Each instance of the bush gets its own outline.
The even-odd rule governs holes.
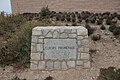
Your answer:
[[[97,20],[96,24],[99,25],[101,25],[103,22],[104,21],[100,19],[98,20]]]
[[[109,67],[108,69],[105,68],[101,68],[100,70],[100,74],[97,79],[98,80],[120,80],[120,69],[116,69],[115,67]]]
[[[106,29],[104,25],[101,25],[100,29],[103,30],[105,30]]]
[[[41,10],[40,15],[42,18],[46,18],[50,16],[50,12],[51,13],[48,7],[47,5],[47,7],[43,7]]]
[[[3,35],[7,34],[9,31],[10,33],[15,31],[15,30],[20,28],[20,25],[26,22],[26,20],[20,15],[5,15],[3,11],[0,15],[0,34]]]
[[[116,35],[120,35],[120,27],[116,27],[113,31],[113,34]]]
[[[89,26],[91,25],[86,24],[85,27],[87,28],[88,32],[88,36],[92,35],[94,33],[95,29],[91,27]]]
[[[112,20],[108,19],[106,21],[107,26],[108,25],[112,25]]]
[[[110,25],[109,30],[109,31],[113,32],[116,27],[116,25],[112,24],[114,25]]]
[[[53,77],[50,76],[45,79],[43,80],[53,80]]]
[[[0,60],[0,64],[3,65],[7,65],[15,63],[16,64],[20,64],[21,65],[29,62],[30,58],[30,51],[31,37],[31,27],[26,27],[22,29],[15,35],[14,36],[9,42],[7,46],[1,48],[0,51],[0,56],[1,54]]]
[[[101,35],[99,34],[95,34],[91,36],[91,37],[93,41],[97,41],[101,39]]]

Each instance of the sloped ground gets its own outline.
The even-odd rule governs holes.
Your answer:
[[[91,69],[83,69],[81,68],[73,69],[66,71],[49,71],[51,72],[47,71],[32,71],[29,69],[19,70],[15,70],[13,67],[9,66],[8,66],[4,68],[0,68],[0,79],[3,80],[8,80],[16,76],[17,76],[21,79],[33,80],[37,79],[35,80],[44,80],[46,77],[51,76],[55,79],[53,80],[96,80],[99,75],[100,69],[101,68],[107,68],[113,66],[111,67],[115,67],[120,68],[120,41],[114,37],[112,33],[107,30],[109,29],[103,30],[103,31],[99,29],[99,26],[93,25],[91,26],[96,28],[96,31],[93,33],[96,34],[96,33],[101,35],[101,39],[100,40],[95,42],[96,41],[91,40],[90,36],[89,39],[90,42],[89,45],[90,49],[94,50],[96,51],[91,54],[91,60],[92,64],[90,65],[92,65]],[[108,26],[105,27],[108,28]]]

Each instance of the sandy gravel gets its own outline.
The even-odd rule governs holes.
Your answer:
[[[46,77],[51,76],[56,80],[96,80],[97,76],[99,76],[99,72],[100,68],[107,68],[111,66],[113,66],[119,68],[120,68],[120,41],[117,39],[115,39],[111,32],[110,32],[107,30],[103,31],[99,29],[99,26],[92,25],[94,26],[91,27],[96,27],[97,29],[95,33],[93,34],[99,34],[103,35],[100,37],[102,37],[100,41],[95,42],[90,39],[92,38],[89,38],[90,43],[89,44],[90,49],[96,50],[96,53],[91,54],[91,56],[92,68],[90,69],[83,69],[79,67],[75,69],[71,69],[67,71],[48,71],[50,72],[46,71],[32,71],[29,69],[21,70],[21,69],[16,71],[16,70],[12,69],[14,68],[10,66],[5,67],[5,71],[4,69],[3,71],[4,68],[0,68],[0,80],[8,80],[16,76],[17,76],[22,79],[33,80],[37,79],[40,80],[44,80]],[[108,27],[107,25],[106,27]]]

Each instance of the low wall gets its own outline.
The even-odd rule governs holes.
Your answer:
[[[77,27],[70,26],[66,27],[66,26],[59,27],[61,26],[45,26],[47,27],[37,26],[39,27],[35,27],[32,32],[31,52],[31,64],[30,66],[31,70],[65,70],[73,68],[74,70],[76,67],[89,68],[90,68],[90,58],[88,44],[88,33],[87,29],[81,26],[75,26]]]

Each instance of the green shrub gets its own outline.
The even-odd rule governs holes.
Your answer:
[[[17,35],[14,35],[12,39],[9,41],[8,45],[5,46],[0,49],[0,56],[1,54],[0,60],[0,64],[3,65],[5,65],[14,64],[12,63],[19,64],[17,63],[22,64],[29,62],[30,56],[30,46],[31,42],[30,44],[31,40],[31,27],[26,27],[24,28],[19,31],[17,31],[19,32],[15,34]]]
[[[24,18],[20,15],[6,15],[2,12],[0,15],[0,34],[2,35],[7,33],[8,32],[13,32],[18,28],[20,28],[20,25],[26,22]]]
[[[88,36],[92,35],[94,32],[96,30],[89,25],[87,24],[84,26],[87,28],[88,32]]]
[[[49,6],[45,7],[44,7],[41,9],[40,16],[44,18],[49,17],[51,12],[50,11],[48,7]]]
[[[100,70],[100,74],[97,79],[98,80],[120,80],[120,69],[116,69],[115,67],[110,67],[107,69],[101,68]]]
[[[113,32],[116,27],[116,25],[112,24],[114,25],[110,25],[109,30],[111,32]]]

